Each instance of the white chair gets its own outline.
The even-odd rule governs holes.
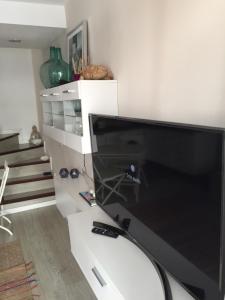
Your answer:
[[[3,212],[3,208],[2,201],[5,188],[8,177],[9,172],[9,168],[6,161],[5,160],[4,168],[5,166],[3,176],[1,183],[0,190],[0,229],[1,229],[7,232],[11,235],[13,235],[12,231],[8,229],[8,228],[4,226],[4,220],[11,224],[11,223],[10,219],[5,216]]]

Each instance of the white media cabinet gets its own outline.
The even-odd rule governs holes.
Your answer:
[[[96,206],[86,211],[67,216],[68,220],[72,254],[73,254],[80,267],[94,292],[98,300],[165,300],[163,285],[157,271],[152,263],[146,255],[134,244],[120,235],[117,239],[110,238],[105,236],[95,234],[91,232],[93,221],[98,221],[117,226],[105,212],[100,207]]]

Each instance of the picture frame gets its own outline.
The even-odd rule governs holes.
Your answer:
[[[76,27],[72,31],[68,33],[67,37],[68,45],[68,61],[72,69],[74,74],[80,74],[82,70],[88,63],[88,57],[87,26],[87,20],[83,21]]]

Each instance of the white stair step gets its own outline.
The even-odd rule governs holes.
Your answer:
[[[8,150],[16,147],[16,145],[17,147],[19,143],[18,136],[20,134],[16,133],[13,133],[15,134],[0,134],[0,152]]]
[[[27,176],[31,175],[42,174],[40,173],[51,171],[51,168],[49,163],[47,163],[45,164],[35,165],[25,166],[14,168],[10,168],[9,173],[8,179],[9,178],[19,178],[23,176]],[[1,179],[4,171],[4,170],[0,170],[0,177]]]
[[[5,189],[4,196],[11,195],[18,193],[22,193],[36,191],[49,188],[53,188],[54,186],[52,178],[51,180],[40,181],[38,182],[33,182],[21,184],[9,186],[8,185]]]
[[[4,208],[6,204],[7,205],[20,202],[20,203],[23,202],[35,199],[45,198],[48,197],[55,196],[55,189],[53,188],[47,188],[49,189],[44,189],[36,191],[29,192],[23,193],[19,193],[3,197],[3,200]]]
[[[29,210],[47,206],[54,205],[56,204],[55,197],[53,194],[52,196],[50,196],[28,200],[15,203],[9,204],[4,205],[4,213],[7,214],[12,214]]]
[[[40,157],[44,155],[44,151],[43,147],[30,147],[32,148],[27,148],[26,150],[11,152],[13,153],[4,153],[6,152],[0,153],[0,165],[3,165],[5,160],[9,163],[8,164],[19,162],[28,159],[32,159],[38,157]]]
[[[53,176],[51,175],[47,175],[47,176],[40,174],[37,175],[27,176],[16,178],[12,178],[8,179],[4,194],[4,196],[9,195],[34,191],[44,189],[51,188],[54,186],[53,181]]]
[[[45,161],[43,161],[39,158],[34,158],[36,159],[32,159],[9,164],[10,171],[9,172],[9,178],[15,178],[25,176],[38,174],[42,174],[44,172],[51,171],[50,161],[49,160]],[[0,177],[1,179],[4,172],[4,165],[3,165],[1,166],[0,167]]]

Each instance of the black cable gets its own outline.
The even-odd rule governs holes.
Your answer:
[[[93,184],[94,182],[94,181],[92,177],[88,175],[86,167],[86,157],[84,153],[83,156],[83,166],[81,174],[83,177],[87,177]]]
[[[172,293],[169,281],[166,273],[161,267],[159,264],[155,263],[157,267],[161,277],[164,288],[165,294],[165,300],[171,300],[173,299],[172,294]]]
[[[83,155],[83,167],[86,173],[86,157],[84,153]]]
[[[134,239],[128,234],[122,236],[125,238],[126,238],[133,243],[140,249],[142,250],[149,259],[155,268],[161,280],[164,291],[165,296],[165,300],[173,300],[172,292],[171,289],[169,281],[166,273],[162,267],[156,262],[149,252]]]

